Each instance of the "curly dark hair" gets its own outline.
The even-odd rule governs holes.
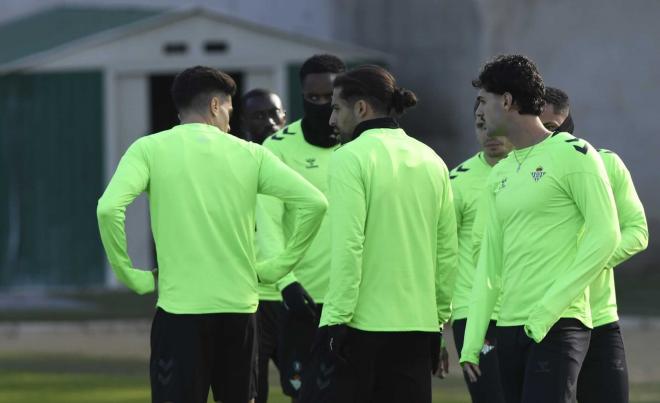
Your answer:
[[[319,73],[327,73],[338,74],[346,71],[346,66],[344,62],[336,56],[328,54],[318,54],[320,55],[315,55],[306,60],[301,67],[299,74],[300,82],[302,83],[307,75]]]
[[[480,73],[478,78],[472,81],[473,86],[491,93],[499,94],[510,93],[513,98],[513,102],[518,106],[520,114],[540,115],[543,109],[545,90],[543,80],[535,64],[527,57],[520,55],[501,55],[485,64]]]
[[[187,69],[179,73],[175,78],[171,88],[171,96],[178,112],[186,110],[200,110],[208,106],[208,103],[214,94],[219,93],[230,96],[234,96],[236,92],[236,82],[227,74],[214,68],[203,66],[197,66]]]
[[[546,104],[552,105],[555,113],[559,113],[564,111],[568,111],[570,107],[569,98],[567,94],[563,90],[553,87],[546,87],[545,90],[544,100]]]

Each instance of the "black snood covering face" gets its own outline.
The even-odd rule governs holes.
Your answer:
[[[301,123],[304,137],[307,142],[318,147],[329,148],[335,146],[339,141],[339,136],[335,134],[333,129],[329,124],[330,116],[332,112],[331,103],[321,104],[315,104],[303,99],[304,116]]]
[[[569,112],[568,116],[566,118],[562,124],[558,127],[556,131],[561,132],[568,132],[572,134],[573,134],[574,130],[574,123],[572,119],[572,117]]]

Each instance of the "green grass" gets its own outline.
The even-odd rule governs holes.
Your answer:
[[[112,402],[133,403],[150,401],[148,371],[148,364],[142,360],[108,359],[79,356],[44,354],[0,356],[0,402],[25,403],[37,403],[45,400],[55,403],[108,403]],[[437,380],[434,385],[434,401],[448,403],[468,403],[461,378],[454,377],[443,381]],[[269,403],[287,403],[291,400],[283,395],[277,381],[277,374],[272,371]]]
[[[45,401],[53,403],[143,403],[150,400],[147,363],[143,361],[94,358],[78,356],[52,355],[5,355],[0,358],[0,402],[25,403],[35,403]],[[469,399],[461,378],[455,375],[448,379],[434,381],[434,402],[453,403],[468,403]],[[631,385],[631,403],[660,402],[660,384],[645,383]],[[269,403],[289,403],[289,399],[282,395],[279,386],[272,386]],[[277,378],[273,372],[270,379],[275,382]]]

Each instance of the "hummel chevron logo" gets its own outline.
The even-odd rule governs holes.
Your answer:
[[[173,373],[171,370],[174,364],[173,358],[167,361],[159,358],[158,365],[159,369],[158,370],[157,380],[164,386],[168,385],[173,377]]]
[[[160,368],[161,368],[165,371],[167,371],[171,369],[174,363],[172,359],[171,359],[166,362],[162,359],[160,359],[158,363]]]
[[[577,151],[585,155],[586,155],[588,150],[588,146],[586,143],[584,146],[580,147],[576,145],[573,146],[575,149]]]
[[[507,187],[507,179],[509,178],[505,178],[501,180],[495,189],[495,191],[496,193]]]
[[[469,171],[469,168],[465,168],[461,165],[459,165],[456,170],[458,171],[456,172],[465,172]]]
[[[306,168],[317,168],[320,166],[315,163],[316,159],[314,158],[309,158],[305,160],[307,163]]]
[[[290,132],[289,130],[289,126],[286,126],[283,131],[283,134],[292,135],[296,133],[294,132]]]
[[[271,137],[272,140],[283,140],[284,137],[278,136],[275,134],[274,133]]]
[[[334,365],[327,366],[323,361],[320,365],[320,372],[316,380],[316,383],[319,390],[323,390],[327,388],[330,384],[331,376],[335,369]]]
[[[168,385],[172,378],[173,373],[171,373],[166,376],[165,376],[162,374],[158,374],[158,379],[161,384],[165,386]]]
[[[575,150],[585,155],[587,154],[588,150],[588,145],[586,144],[582,146],[574,145]],[[576,142],[580,140],[579,138],[572,138],[564,141],[567,143],[571,143]]]

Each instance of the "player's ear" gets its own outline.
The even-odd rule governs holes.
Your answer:
[[[506,112],[507,111],[511,110],[513,107],[513,99],[512,95],[508,92],[505,92],[502,96],[502,105]]]
[[[220,111],[220,102],[221,104],[219,97],[215,96],[211,97],[209,108],[210,106],[210,112],[212,116],[218,116]]]
[[[364,118],[367,113],[368,109],[368,106],[365,100],[361,99],[355,102],[353,106],[353,111],[356,116],[362,118]]]

